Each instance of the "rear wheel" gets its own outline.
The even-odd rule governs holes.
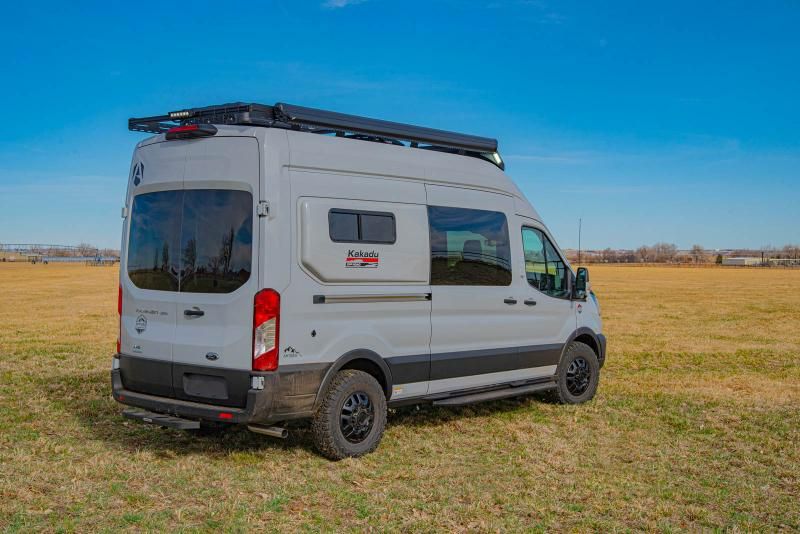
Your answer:
[[[387,416],[386,399],[382,388],[375,378],[365,372],[354,370],[345,370],[337,373],[328,388],[321,404],[312,421],[312,435],[317,450],[324,456],[333,460],[338,460],[348,457],[357,457],[375,451],[383,435]]]
[[[576,404],[585,402],[594,398],[599,382],[599,365],[597,357],[592,348],[582,342],[571,342],[558,368],[556,377],[557,381],[556,395],[559,402],[567,404]]]

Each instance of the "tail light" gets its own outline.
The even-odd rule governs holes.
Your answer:
[[[118,300],[117,304],[118,318],[118,335],[116,343],[116,351],[118,355],[121,350],[121,325],[122,303],[122,288],[120,283],[118,290]]]
[[[253,360],[252,367],[254,371],[272,371],[277,369],[279,360],[278,354],[280,309],[280,295],[273,289],[264,289],[255,295],[254,304],[253,327]]]

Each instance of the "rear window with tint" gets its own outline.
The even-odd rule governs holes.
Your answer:
[[[127,271],[130,279],[138,287],[145,289],[202,293],[230,293],[246,283],[250,276],[252,261],[252,195],[245,191],[201,189],[200,190],[164,191],[137,195],[133,202],[128,250]]]

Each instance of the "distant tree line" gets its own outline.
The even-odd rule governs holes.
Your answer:
[[[23,257],[27,253],[43,256],[58,257],[92,257],[98,255],[105,257],[113,257],[118,258],[120,254],[119,250],[110,248],[99,248],[89,243],[81,243],[78,245],[51,245],[29,244],[11,245],[13,244],[0,244],[0,250],[7,255],[16,253]]]
[[[653,245],[644,245],[634,249],[616,249],[608,248],[600,250],[584,250],[580,252],[580,262],[585,263],[672,263],[693,264],[722,263],[723,257],[755,257],[767,259],[800,259],[800,244],[790,244],[779,248],[770,246],[766,246],[759,249],[731,249],[722,251],[705,249],[702,245],[696,244],[687,250],[680,250],[675,244],[660,242]],[[579,252],[573,249],[569,249],[565,251],[569,261],[578,261]]]

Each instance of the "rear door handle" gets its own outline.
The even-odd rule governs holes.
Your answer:
[[[532,299],[526,299],[524,302],[525,305],[532,306],[534,306],[538,303],[534,300]]]
[[[517,300],[513,298],[505,298],[504,301],[505,305],[506,304],[512,305],[517,303]]]
[[[184,310],[184,316],[191,317],[200,317],[204,315],[204,311],[197,309],[188,309]]]

